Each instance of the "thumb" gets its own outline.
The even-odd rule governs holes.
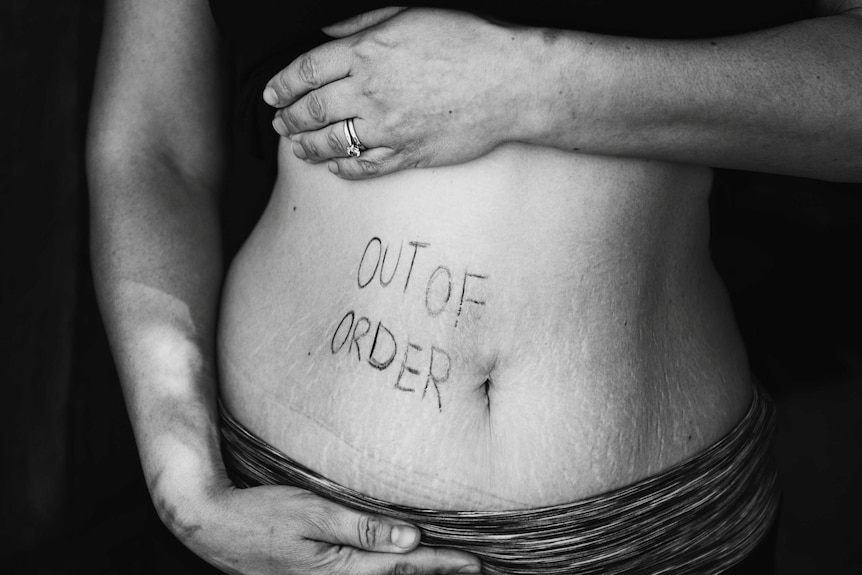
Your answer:
[[[393,6],[370,11],[358,15],[325,27],[321,30],[326,34],[335,38],[340,38],[348,36],[374,26],[390,18],[407,9],[406,7],[401,7]]]
[[[333,503],[319,525],[317,537],[321,541],[338,545],[346,545],[368,551],[398,553],[405,553],[416,548],[420,540],[420,533],[417,527],[403,521],[355,511],[340,506]]]

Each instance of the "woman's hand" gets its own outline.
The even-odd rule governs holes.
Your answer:
[[[465,162],[485,154],[513,136],[516,125],[530,105],[530,63],[518,42],[519,32],[462,12],[437,10],[392,8],[373,12],[325,29],[328,34],[341,37],[302,55],[269,81],[263,98],[278,109],[273,124],[277,132],[291,138],[295,155],[312,163],[330,161],[330,170],[347,179],[374,177],[410,167],[431,167]],[[354,118],[355,132],[364,148],[359,157],[348,157],[344,120]]]
[[[200,503],[169,504],[164,497],[154,497],[156,508],[169,529],[186,545],[209,562],[228,573],[248,575],[268,574],[351,575],[480,573],[479,560],[465,553],[419,546],[419,530],[406,522],[354,511],[297,488],[278,486],[268,486],[243,489],[226,486],[215,490]]]

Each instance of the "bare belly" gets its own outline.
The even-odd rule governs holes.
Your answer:
[[[707,199],[711,178],[709,170],[658,163],[574,155],[542,148],[511,144],[469,164],[433,170],[414,170],[363,182],[339,181],[322,166],[303,164],[281,149],[278,181],[269,206],[230,270],[225,288],[219,336],[220,388],[228,408],[243,424],[294,459],[340,483],[381,499],[414,506],[453,509],[513,509],[572,501],[641,479],[696,453],[725,434],[742,415],[751,399],[748,366],[723,288],[709,260]]]

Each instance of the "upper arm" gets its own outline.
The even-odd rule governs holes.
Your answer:
[[[817,13],[822,16],[830,16],[835,15],[850,14],[858,16],[862,16],[862,0],[816,0]]]
[[[208,188],[214,188],[223,170],[226,145],[224,75],[216,28],[206,0],[109,0],[106,4],[104,30],[100,50],[88,138],[88,157],[97,165],[108,161],[113,167],[141,165],[142,161],[154,160],[183,178]]]

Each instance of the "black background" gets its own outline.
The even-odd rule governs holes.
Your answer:
[[[101,17],[101,2],[59,2],[46,9],[43,3],[6,0],[0,8],[0,188],[0,321],[0,573],[192,573],[199,565],[162,528],[147,497],[118,384],[93,295],[87,249],[87,188],[83,165],[83,144]],[[712,197],[714,259],[730,291],[754,371],[777,400],[780,410],[779,456],[785,488],[778,552],[779,573],[862,573],[862,505],[860,459],[862,452],[862,366],[860,250],[862,243],[862,186],[738,172],[723,172]],[[261,203],[228,195],[231,242],[240,238],[259,210]],[[238,167],[241,178],[250,161],[240,157]]]

